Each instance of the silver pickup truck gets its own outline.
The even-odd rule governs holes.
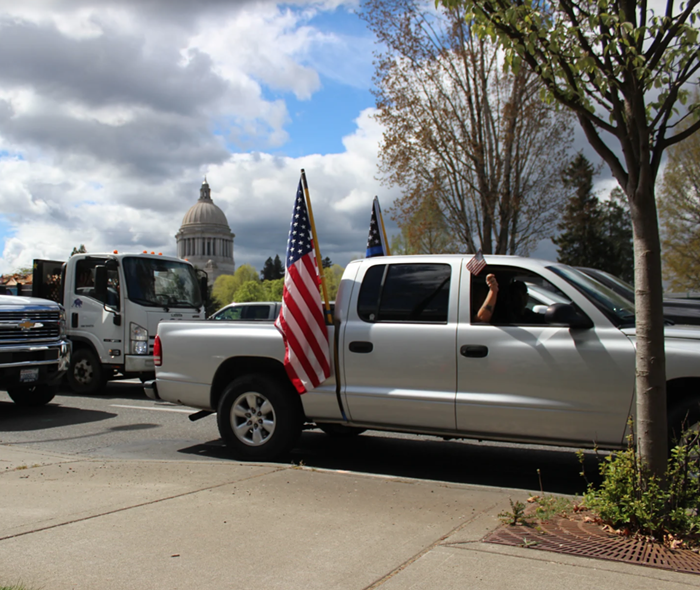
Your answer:
[[[202,409],[199,416],[216,411],[220,433],[233,457],[245,460],[275,460],[291,449],[303,428],[315,425],[331,435],[351,435],[370,429],[469,438],[616,449],[624,446],[628,417],[634,413],[635,363],[634,304],[574,268],[546,261],[508,256],[486,256],[487,268],[474,277],[465,266],[472,256],[438,255],[377,257],[350,262],[343,276],[335,303],[334,326],[328,326],[333,364],[332,376],[315,389],[300,396],[294,390],[283,367],[285,348],[275,325],[249,322],[163,322],[158,327],[156,381],[147,385],[148,396]],[[700,421],[700,332],[692,326],[666,326],[669,421],[673,432],[687,416],[692,424]],[[495,274],[500,288],[490,323],[477,323],[474,316],[483,299],[485,275]],[[531,297],[522,299],[522,283],[529,287]],[[554,303],[540,306],[535,294]]]

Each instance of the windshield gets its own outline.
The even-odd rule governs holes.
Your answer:
[[[144,306],[161,307],[166,309],[175,308],[200,308],[202,304],[200,289],[194,268],[189,263],[142,257],[130,257],[124,259],[123,264],[129,300]]]
[[[634,303],[587,275],[573,268],[565,266],[551,266],[551,270],[571,284],[591,301],[617,325],[621,327],[634,325],[635,317],[635,310]]]

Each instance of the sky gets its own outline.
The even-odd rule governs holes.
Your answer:
[[[215,202],[224,212],[234,235],[235,265],[250,264],[259,270],[269,256],[284,255],[291,213],[301,168],[306,171],[321,254],[344,267],[352,259],[364,256],[373,197],[377,195],[385,212],[399,195],[399,188],[384,186],[377,180],[377,153],[382,131],[375,119],[372,86],[374,37],[356,13],[359,0],[298,0],[285,3],[269,0],[34,0],[29,2],[0,1],[0,274],[31,266],[33,258],[66,260],[75,246],[84,245],[88,252],[122,251],[176,253],[175,236],[188,209],[196,202],[205,176]],[[545,243],[533,255],[554,259],[557,252]],[[399,232],[386,213],[388,234]]]

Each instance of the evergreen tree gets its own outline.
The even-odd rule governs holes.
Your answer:
[[[618,187],[611,192],[609,200],[602,202],[592,193],[594,168],[582,154],[578,154],[564,171],[564,185],[574,191],[565,209],[564,215],[559,227],[562,233],[552,240],[558,248],[558,261],[573,266],[581,266],[594,268],[608,272],[628,282],[633,282],[634,270],[633,236],[629,211],[624,195]]]
[[[284,278],[285,273],[285,269],[283,264],[279,256],[280,255],[276,255],[274,261],[274,267],[276,276],[270,280],[276,280]]]
[[[327,268],[331,268],[333,265],[332,261],[327,255],[322,261],[322,268],[326,269]]]
[[[85,253],[87,252],[86,247],[82,244],[78,247],[74,247],[71,253],[71,257],[76,254]]]
[[[611,191],[608,201],[601,202],[601,228],[604,252],[604,259],[601,263],[601,269],[611,273],[630,283],[634,283],[634,261],[633,234],[629,208],[624,194],[621,188],[617,187]]]
[[[598,199],[592,192],[594,168],[583,154],[579,153],[564,170],[563,175],[564,186],[574,191],[565,207],[562,220],[558,226],[561,233],[553,239],[558,251],[558,260],[567,265],[601,268],[604,253],[601,244],[601,217]]]
[[[276,255],[273,262],[272,257],[268,257],[264,264],[264,266],[260,273],[261,280],[277,280],[284,277],[284,268],[278,254]]]

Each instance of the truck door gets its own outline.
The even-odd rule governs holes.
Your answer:
[[[453,279],[453,270],[459,271],[459,264],[435,263],[386,264],[379,261],[374,265],[366,266],[359,271],[357,280],[362,284],[353,290],[342,337],[343,389],[348,410],[352,420],[361,423],[451,431],[455,428],[456,362],[455,344],[458,295],[458,280]]]
[[[628,338],[591,305],[582,310],[593,320],[594,327],[574,330],[562,325],[546,325],[543,316],[533,312],[537,292],[558,302],[573,301],[574,293],[567,295],[544,277],[532,271],[512,266],[489,266],[476,278],[465,272],[462,279],[464,295],[457,341],[458,355],[457,427],[461,432],[478,437],[525,441],[550,441],[594,443],[622,445],[627,416],[631,406],[634,386],[634,347]],[[478,293],[488,272],[496,275],[499,287],[493,318],[489,323],[476,323],[473,316],[483,301],[474,301],[470,312],[468,292]],[[529,302],[516,310],[521,284],[531,285]],[[583,308],[585,299],[576,300]]]
[[[71,282],[66,286],[66,305],[68,316],[69,333],[72,338],[79,338],[92,343],[102,363],[124,363],[124,326],[115,323],[115,316],[121,312],[122,301],[120,295],[119,275],[116,268],[108,271],[108,284],[106,294],[99,295],[95,288],[95,267],[105,265],[107,259],[95,257],[88,257],[77,261],[72,273],[68,273],[66,279]]]

